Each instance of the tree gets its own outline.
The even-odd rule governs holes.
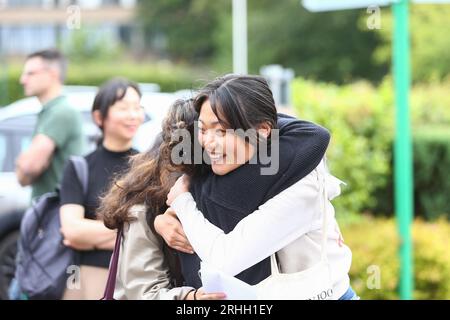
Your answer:
[[[412,73],[412,77],[415,82],[426,82],[432,80],[441,80],[447,77],[450,73],[450,42],[449,37],[446,33],[450,26],[448,17],[450,16],[450,5],[422,5],[416,4],[411,6],[410,17],[411,57]],[[391,60],[392,44],[392,32],[393,22],[390,10],[384,10],[382,16],[382,27],[380,32],[383,42],[378,48],[375,53],[375,59],[381,63],[387,63]]]
[[[150,47],[158,49],[159,53],[168,55],[171,59],[186,61],[192,63],[202,63],[209,60],[215,53],[215,48],[213,38],[213,33],[218,21],[219,12],[227,3],[227,1],[189,0],[157,0],[149,1],[139,0],[138,18],[142,23],[145,30]]]
[[[305,10],[297,0],[286,0],[281,2],[250,0],[249,2],[252,13],[249,18],[249,30],[251,65],[251,69],[256,71],[262,65],[270,63],[278,63],[294,69],[297,75],[324,81],[346,82],[361,78],[377,81],[383,77],[387,70],[386,65],[376,65],[372,58],[372,53],[380,42],[378,34],[367,29],[362,29],[359,23],[359,18],[366,15],[365,11],[359,10],[354,10],[319,13],[312,13]]]
[[[249,72],[258,73],[261,66],[274,63],[293,68],[297,75],[327,81],[346,82],[361,78],[378,81],[387,73],[387,65],[384,61],[378,64],[373,60],[373,52],[381,42],[380,34],[360,27],[358,21],[367,13],[362,10],[341,11],[329,13],[311,13],[302,8],[298,0],[275,1],[271,0],[248,0],[248,20]],[[164,39],[159,44],[160,52],[172,58],[196,64],[212,64],[217,73],[229,72],[232,68],[232,27],[231,0],[212,1],[204,0],[155,0],[151,1],[140,1],[139,17],[146,28],[151,47],[155,50],[155,39]]]
[[[297,0],[285,0],[277,2],[270,0],[248,0],[248,30],[249,72],[258,73],[261,66],[269,64],[280,64],[294,69],[297,75],[323,81],[329,81],[341,83],[353,81],[360,78],[368,79],[375,82],[380,81],[388,72],[388,63],[376,61],[373,57],[373,53],[382,40],[380,34],[368,29],[366,24],[361,24],[361,19],[369,17],[365,10],[354,10],[323,13],[311,13],[305,10]],[[214,60],[218,69],[228,71],[232,69],[232,25],[231,10],[219,18],[219,27],[215,30],[216,54]]]

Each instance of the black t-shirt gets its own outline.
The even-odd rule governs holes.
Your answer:
[[[119,173],[128,168],[128,160],[129,156],[138,153],[134,148],[123,152],[115,152],[107,150],[104,146],[99,146],[96,150],[85,157],[88,165],[89,174],[88,185],[88,193],[86,199],[83,193],[82,186],[77,176],[72,162],[67,162],[64,172],[60,191],[61,205],[70,204],[78,204],[84,206],[85,210],[85,218],[92,219],[96,219],[96,210],[99,205],[99,198],[109,187],[112,179]],[[80,265],[87,265],[108,268],[112,252],[109,250],[94,250],[90,251],[79,251]]]

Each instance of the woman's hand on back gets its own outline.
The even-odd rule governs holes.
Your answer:
[[[194,251],[187,238],[180,222],[177,218],[173,210],[169,208],[165,213],[157,216],[154,221],[154,226],[157,233],[161,235],[164,240],[170,247],[179,251],[192,254]]]
[[[188,176],[184,175],[181,176],[181,177],[177,179],[177,180],[170,190],[169,194],[168,194],[166,203],[169,207],[175,199],[181,194],[187,192],[189,192],[189,188],[190,180]]]
[[[198,290],[191,291],[185,298],[185,300],[224,300],[227,296],[223,293],[208,293],[204,292],[203,288],[199,288]]]

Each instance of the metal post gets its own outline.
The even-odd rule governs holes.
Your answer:
[[[232,5],[233,29],[233,72],[239,74],[247,74],[248,70],[247,63],[247,0],[233,0]]]
[[[410,73],[408,10],[408,0],[402,0],[392,4],[392,8],[394,19],[393,50],[393,70],[395,91],[396,111],[396,131],[394,157],[395,175],[395,208],[400,237],[400,279],[399,290],[400,298],[406,300],[412,299],[413,284],[413,251],[411,237],[411,224],[413,216],[413,197],[412,152],[409,109]]]
[[[4,56],[4,48],[5,44],[2,37],[2,29],[0,25],[0,107],[1,107],[5,105],[9,102],[8,79],[9,80],[8,66],[6,60]]]

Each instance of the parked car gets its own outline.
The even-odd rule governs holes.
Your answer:
[[[0,109],[0,299],[7,299],[7,291],[10,282],[15,272],[15,261],[20,224],[23,214],[30,204],[31,187],[20,187],[15,175],[15,160],[19,154],[29,146],[37,118],[37,114],[41,109],[40,104],[36,98],[26,98],[15,102],[10,105]],[[143,125],[139,128],[132,145],[141,152],[150,147],[160,130],[162,121],[170,105],[176,97],[174,94],[169,93],[151,92],[143,90],[142,104],[145,110],[145,119]],[[84,154],[88,153],[94,149],[100,135],[100,131],[93,122],[91,116],[91,108],[96,91],[96,87],[71,87],[66,90],[66,94],[71,104],[81,112],[83,120],[83,130],[86,140]]]

